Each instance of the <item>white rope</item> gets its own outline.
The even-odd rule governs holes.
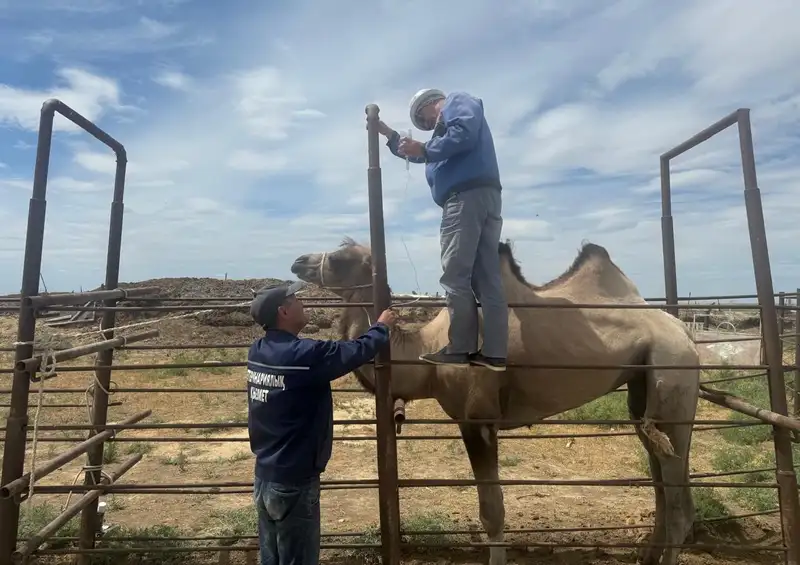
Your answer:
[[[38,383],[36,410],[34,414],[31,463],[27,502],[29,507],[33,497],[35,478],[36,461],[38,446],[38,432],[39,422],[44,395],[44,381],[55,374],[57,365],[56,356],[56,351],[49,345],[42,358],[41,373]]]
[[[394,307],[407,307],[420,301],[422,297],[421,287],[420,287],[417,270],[411,256],[403,235],[403,231],[401,229],[399,236],[407,257],[409,263],[413,271],[416,286],[415,289],[419,297],[411,301],[392,305]],[[406,157],[406,177],[403,198],[404,204],[407,200],[409,187],[411,179],[410,164],[408,157]],[[409,129],[407,138],[412,139],[412,130]]]

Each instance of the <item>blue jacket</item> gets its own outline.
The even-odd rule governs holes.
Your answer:
[[[441,208],[452,194],[478,187],[491,187],[501,190],[498,165],[492,135],[484,114],[482,100],[463,92],[454,92],[447,96],[441,110],[441,117],[434,130],[431,139],[426,143],[423,157],[407,158],[413,163],[425,163],[425,175],[434,200]],[[401,135],[394,131],[387,141],[387,145],[393,154],[405,160],[397,151]]]
[[[256,456],[255,475],[262,480],[293,484],[299,484],[317,477],[324,471],[332,453],[333,417],[331,382],[372,360],[381,346],[389,341],[389,329],[378,322],[359,338],[349,341],[324,341],[304,338],[279,330],[267,330],[265,336],[255,341],[249,350],[247,366],[248,382],[248,426],[251,450]]]

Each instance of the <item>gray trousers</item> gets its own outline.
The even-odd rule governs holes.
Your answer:
[[[498,248],[502,229],[502,199],[500,190],[488,187],[474,189],[452,195],[444,204],[440,230],[441,257],[443,272],[440,282],[446,293],[446,301],[450,317],[448,353],[475,353],[478,349],[478,313],[476,299],[481,303],[483,314],[483,339],[482,352],[484,356],[505,358],[507,354],[508,330],[508,309],[501,278]]]

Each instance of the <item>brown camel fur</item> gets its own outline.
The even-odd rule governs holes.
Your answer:
[[[483,368],[422,365],[393,366],[392,395],[407,401],[434,397],[452,419],[499,419],[509,421],[507,425],[460,424],[461,433],[476,480],[498,479],[497,430],[521,427],[517,422],[543,419],[583,405],[627,384],[630,418],[644,421],[635,429],[648,454],[653,481],[686,485],[689,481],[689,459],[692,425],[653,424],[653,420],[684,421],[695,419],[700,370],[648,370],[645,365],[697,365],[700,357],[688,332],[680,321],[659,309],[624,309],[510,308],[508,369],[505,373],[495,373]],[[612,261],[604,247],[585,243],[567,272],[540,287],[526,282],[507,242],[499,245],[504,290],[509,303],[560,304],[572,303],[646,304],[635,286]],[[348,238],[334,251],[302,255],[290,268],[298,278],[332,290],[346,302],[370,302],[372,298],[372,270],[370,249]],[[639,553],[644,565],[676,565],[680,549],[655,547],[655,544],[683,544],[692,531],[695,513],[690,489],[685,486],[655,487],[655,524],[649,547]],[[392,359],[416,361],[422,352],[436,351],[447,343],[448,311],[443,307],[436,317],[419,330],[396,329],[392,333]],[[497,485],[478,485],[480,518],[490,541],[503,541],[504,516],[503,489]],[[371,321],[365,308],[343,308],[340,330],[342,339],[351,339],[365,332]],[[642,369],[585,370],[513,368],[515,364],[569,365],[636,365]],[[365,389],[374,393],[373,367],[367,364],[355,372]],[[505,565],[505,548],[491,547],[489,565]]]

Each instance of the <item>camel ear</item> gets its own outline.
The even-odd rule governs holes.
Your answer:
[[[372,264],[371,261],[371,255],[367,255],[363,258],[362,262],[363,264],[371,269]]]

